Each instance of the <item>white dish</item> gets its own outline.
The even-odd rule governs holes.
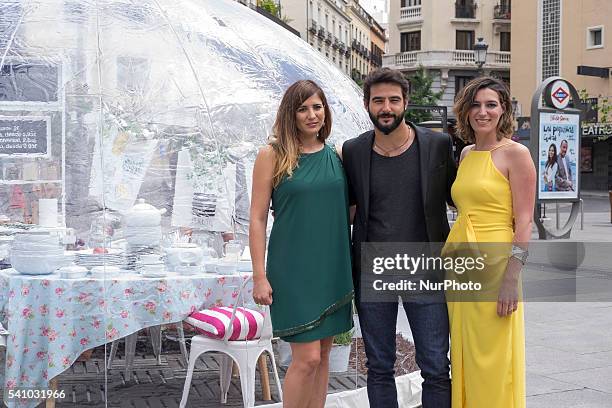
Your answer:
[[[238,262],[238,271],[245,272],[252,272],[253,268],[252,269],[252,264],[251,260],[241,260],[239,261]]]
[[[21,274],[34,275],[39,275],[50,274],[60,267],[66,265],[67,259],[63,256],[63,252],[61,255],[35,256],[22,255],[18,253],[11,253],[10,258],[11,266]]]
[[[222,275],[231,275],[236,273],[237,271],[237,262],[227,262],[221,261],[216,264],[216,273]]]
[[[93,276],[102,277],[114,276],[120,273],[121,269],[118,267],[110,265],[106,265],[108,266],[96,266],[92,267],[91,272]]]
[[[70,265],[72,266],[63,267],[59,269],[59,273],[61,278],[68,279],[78,279],[87,277],[88,272],[87,268],[80,266],[74,265]]]
[[[140,258],[140,262],[143,264],[154,264],[161,263],[161,256],[156,254],[143,254],[138,258]]]
[[[181,275],[196,275],[201,274],[204,272],[204,268],[201,266],[183,265],[185,266],[177,266],[175,269],[176,272]]]
[[[155,278],[165,277],[168,276],[168,272],[164,270],[162,271],[142,270],[139,274],[144,277]]]
[[[213,259],[206,261],[204,265],[204,269],[206,273],[217,273],[217,267],[218,261]]]

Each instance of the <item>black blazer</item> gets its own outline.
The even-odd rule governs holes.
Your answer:
[[[409,124],[413,127],[418,142],[420,161],[422,198],[428,238],[430,242],[444,242],[448,236],[449,228],[446,211],[446,202],[453,206],[450,191],[456,175],[457,168],[452,154],[452,143],[449,135]],[[352,238],[354,277],[359,276],[361,242],[367,241],[369,207],[370,171],[371,156],[374,139],[374,130],[363,133],[357,137],[344,142],[342,150],[343,164],[348,181],[351,200],[351,204],[356,204],[356,212],[353,224]]]

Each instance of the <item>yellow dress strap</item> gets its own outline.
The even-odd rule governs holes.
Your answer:
[[[508,143],[504,143],[494,147],[495,148],[490,149],[489,152],[491,152],[498,149],[499,148],[504,147],[511,144],[509,141]]]

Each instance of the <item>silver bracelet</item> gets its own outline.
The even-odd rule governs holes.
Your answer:
[[[514,257],[516,259],[521,262],[522,265],[526,265],[525,264],[529,255],[528,251],[516,245],[512,245],[511,254],[510,252],[510,257]]]

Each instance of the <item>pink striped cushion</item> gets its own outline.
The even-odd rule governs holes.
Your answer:
[[[264,320],[264,316],[261,312],[250,309],[238,307],[236,310],[236,317],[233,322],[232,327],[229,326],[233,308],[227,307],[215,307],[194,312],[184,320],[189,324],[193,326],[199,333],[213,338],[222,339],[227,339],[231,341],[256,339],[260,338]]]

